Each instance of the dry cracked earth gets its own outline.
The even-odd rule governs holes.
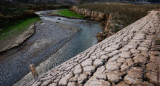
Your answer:
[[[139,20],[132,24],[115,34],[109,37],[103,41],[93,46],[85,51],[81,53],[69,60],[56,67],[44,74],[39,76],[38,80],[34,81],[33,83],[29,83],[28,85],[37,86],[159,86],[160,84],[160,54],[159,45],[157,45],[155,41],[159,36],[160,38],[160,11],[151,11],[148,15]]]

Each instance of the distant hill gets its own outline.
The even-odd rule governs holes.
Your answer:
[[[13,3],[17,2],[24,3],[50,3],[63,4],[76,4],[88,2],[96,2],[109,1],[137,1],[135,2],[139,1],[152,2],[160,2],[160,0],[0,0],[0,2],[8,2]]]

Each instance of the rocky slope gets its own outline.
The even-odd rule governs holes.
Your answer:
[[[39,78],[31,84],[31,82],[25,85],[32,86],[136,86],[152,86],[156,85],[158,86],[160,82],[159,81],[160,76],[159,75],[160,70],[159,67],[160,55],[159,46],[155,42],[160,36],[159,37],[160,31],[160,11],[151,11],[148,15],[132,24],[115,34],[109,37],[103,41],[93,46],[85,51],[81,53],[69,60],[56,67],[44,74],[39,76]]]

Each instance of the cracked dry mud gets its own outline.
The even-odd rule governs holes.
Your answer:
[[[39,76],[38,80],[34,81],[31,86],[153,86],[157,85],[158,86],[160,82],[160,68],[160,62],[160,51],[156,49],[157,45],[155,45],[155,40],[160,32],[160,26],[159,11],[151,11],[148,15],[139,20],[134,23],[123,29],[117,33],[107,38],[103,41],[95,45],[81,53],[69,60],[56,67],[44,74]]]

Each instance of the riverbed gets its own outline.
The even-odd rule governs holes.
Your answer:
[[[39,74],[41,74],[58,65],[69,59],[88,48],[97,43],[96,34],[102,30],[100,25],[96,22],[78,19],[70,19],[62,17],[52,16],[48,16],[40,15],[42,21],[36,24],[36,31],[34,35],[25,42],[19,46],[4,53],[0,55],[0,77],[1,75],[0,82],[0,86],[8,86],[12,85],[16,82],[15,86],[21,84],[23,84],[23,81],[27,82],[33,78],[29,72],[29,64],[35,64],[37,70]],[[41,12],[39,13],[43,13],[45,12]]]

